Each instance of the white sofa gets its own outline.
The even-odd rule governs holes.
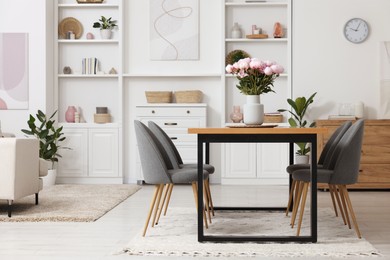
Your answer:
[[[47,175],[47,168],[45,169],[46,162],[40,166],[39,149],[39,140],[32,138],[0,138],[0,200],[8,200],[8,216],[11,217],[12,205],[14,201],[29,195],[35,194],[35,204],[38,204],[38,194],[42,187],[42,180],[40,177]]]

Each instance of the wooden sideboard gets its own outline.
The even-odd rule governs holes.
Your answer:
[[[390,189],[390,120],[365,120],[363,143],[362,149],[362,153],[358,183],[349,186],[348,188],[369,189]],[[324,127],[329,129],[328,133],[320,136],[318,144],[318,154],[320,154],[329,137],[335,130],[339,126],[346,121],[342,120],[316,120],[317,127]],[[326,186],[320,185],[318,186],[322,188],[327,188]]]

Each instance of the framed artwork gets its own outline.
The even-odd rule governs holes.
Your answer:
[[[0,33],[0,110],[23,109],[28,109],[28,90],[28,33]]]
[[[380,118],[386,119],[390,119],[390,41],[385,41],[380,44],[380,68],[381,72],[380,91]]]
[[[151,60],[199,60],[199,0],[150,0],[150,56]]]

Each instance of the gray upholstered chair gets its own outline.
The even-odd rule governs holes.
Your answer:
[[[172,164],[174,169],[186,168],[191,169],[197,169],[197,164],[185,164],[182,159],[175,145],[171,139],[165,131],[153,121],[149,121],[148,124],[149,128],[154,134],[163,146]],[[210,187],[208,178],[204,183],[204,189],[207,197],[206,202],[210,209],[208,213],[209,220],[211,224],[211,218],[210,211],[214,216],[214,211]],[[169,203],[169,202],[173,187],[173,183],[167,186],[167,192],[168,196],[166,200],[164,195],[165,208],[164,213],[165,216]],[[207,171],[209,174],[213,174],[215,170],[214,166],[208,164],[204,164],[203,169]]]
[[[338,143],[349,128],[352,124],[352,121],[347,121],[337,128],[326,143],[321,153],[320,157],[318,161],[318,168],[323,168],[323,164],[328,164],[333,153]],[[293,198],[293,196],[297,196],[298,191],[297,186],[297,182],[293,179],[290,192],[288,203],[286,211],[286,215],[287,217]],[[286,169],[287,173],[291,175],[294,171],[302,169],[310,169],[310,164],[291,164]],[[333,204],[334,210],[337,217],[338,215],[335,201],[339,202],[338,195],[334,193],[334,191],[331,187],[329,190]],[[339,203],[339,206],[342,216],[343,214],[340,204]]]
[[[318,183],[326,183],[335,190],[338,189],[340,194],[344,212],[348,223],[349,228],[351,228],[348,213],[348,211],[351,216],[356,233],[359,238],[361,238],[361,234],[358,226],[346,185],[350,185],[356,183],[358,179],[359,170],[364,129],[364,120],[360,119],[349,128],[337,145],[329,160],[329,164],[325,165],[322,169],[318,169]],[[295,170],[292,175],[293,179],[299,183],[299,194],[292,215],[293,220],[292,225],[296,217],[299,205],[300,203],[300,214],[298,222],[297,235],[299,235],[303,216],[309,184],[311,180],[310,169]]]
[[[143,173],[145,182],[148,184],[155,184],[155,189],[144,229],[143,236],[145,236],[150,219],[153,211],[153,216],[152,227],[154,226],[157,217],[161,212],[162,208],[160,203],[165,184],[178,184],[191,183],[192,185],[196,207],[197,205],[197,169],[174,169],[170,161],[161,144],[148,127],[139,121],[134,120],[135,130]],[[208,171],[203,171],[204,179],[208,179]],[[205,213],[203,211],[206,229],[208,227]]]

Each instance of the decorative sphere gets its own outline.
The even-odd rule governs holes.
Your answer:
[[[86,38],[89,39],[94,39],[94,35],[93,34],[89,32],[89,33],[86,34]]]

